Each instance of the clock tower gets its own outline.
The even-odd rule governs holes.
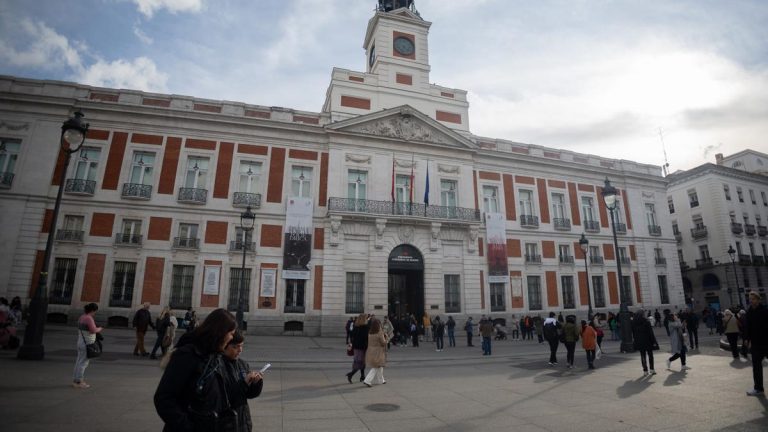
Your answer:
[[[332,121],[338,121],[364,114],[403,105],[409,105],[453,129],[468,132],[468,104],[466,98],[466,91],[438,86],[429,82],[430,69],[428,43],[429,30],[432,23],[424,20],[416,9],[414,0],[378,0],[376,11],[368,23],[363,44],[366,59],[365,72],[356,72],[334,67],[332,81],[328,89],[323,111],[330,113]]]

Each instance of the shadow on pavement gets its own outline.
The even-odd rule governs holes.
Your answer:
[[[650,381],[651,376],[644,376],[634,380],[630,380],[626,381],[623,385],[617,388],[617,396],[622,399],[630,397],[640,393],[645,390],[653,384]]]
[[[686,377],[686,371],[671,371],[670,369],[670,373],[665,380],[663,384],[665,386],[669,386],[678,385],[682,384]]]

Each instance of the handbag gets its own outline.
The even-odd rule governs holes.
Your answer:
[[[173,340],[170,334],[166,334],[163,338],[161,343],[161,347],[166,348],[172,345],[173,341]]]
[[[348,356],[352,356],[354,355],[354,351],[352,345],[353,344],[347,344],[346,352]]]
[[[88,359],[101,357],[102,352],[102,345],[100,341],[96,340],[94,343],[88,344],[81,330],[80,332],[81,336],[85,344],[86,348],[86,356]]]

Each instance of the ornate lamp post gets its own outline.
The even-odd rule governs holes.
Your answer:
[[[250,204],[244,213],[241,214],[240,219],[240,225],[243,232],[242,252],[243,250],[242,263],[238,294],[238,299],[236,315],[236,322],[241,330],[245,330],[244,319],[244,307],[245,275],[246,251],[250,248],[250,244],[248,240],[250,231],[253,229],[255,221],[255,214],[251,212]]]
[[[18,352],[17,358],[27,360],[42,360],[44,356],[43,336],[48,304],[48,291],[47,287],[49,262],[51,258],[53,244],[68,165],[72,154],[80,150],[84,142],[89,125],[83,122],[84,114],[77,110],[74,115],[62,124],[60,139],[60,147],[65,156],[64,164],[61,170],[58,182],[59,186],[51,219],[42,266],[38,279],[38,285],[29,304],[29,320],[25,331],[23,343]]]
[[[727,253],[728,253],[732,263],[732,267],[736,284],[737,290],[737,294],[739,301],[740,309],[744,309],[743,298],[744,298],[743,291],[739,283],[737,269],[735,263],[735,256],[736,252],[730,244]]]
[[[593,317],[593,313],[591,297],[591,293],[589,281],[589,275],[588,270],[587,255],[589,246],[589,242],[584,233],[583,232],[579,241],[579,245],[583,253],[585,269],[587,289],[588,305],[588,319],[591,323]]]
[[[616,188],[611,185],[606,176],[604,187],[602,193],[605,204],[610,213],[613,239],[616,257],[617,271],[620,294],[620,303],[619,320],[621,339],[621,352],[630,352],[634,351],[632,336],[630,314],[628,308],[628,299],[626,297],[620,259],[618,252],[619,251],[615,225],[615,218],[614,213],[616,210],[617,201],[616,200],[618,192]]]

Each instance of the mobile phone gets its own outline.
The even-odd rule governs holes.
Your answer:
[[[263,374],[264,373],[271,367],[271,363],[268,363],[262,367],[259,372]]]

